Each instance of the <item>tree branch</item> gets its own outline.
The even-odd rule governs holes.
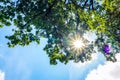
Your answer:
[[[83,6],[84,9],[86,5],[88,1],[88,0],[86,0]]]
[[[87,4],[88,0],[86,0],[83,6],[78,5],[72,0],[71,1],[77,9],[78,7],[82,9],[84,9]],[[94,10],[93,1],[94,0],[90,0],[90,6],[92,6],[92,10]]]
[[[93,4],[93,0],[90,0],[90,6],[92,6],[92,10],[94,10]]]
[[[77,10],[78,7],[82,9],[84,8],[78,5],[72,0],[71,1]]]

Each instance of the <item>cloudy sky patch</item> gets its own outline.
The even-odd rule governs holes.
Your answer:
[[[112,62],[106,62],[105,65],[99,65],[97,69],[92,70],[88,75],[86,79],[87,80],[120,80],[120,53],[116,55],[118,61],[114,63]]]

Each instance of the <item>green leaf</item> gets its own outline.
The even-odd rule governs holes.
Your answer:
[[[7,21],[5,24],[7,26],[11,26],[11,23]]]

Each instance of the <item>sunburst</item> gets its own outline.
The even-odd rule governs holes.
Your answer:
[[[84,39],[83,41],[82,37],[79,37],[81,36],[77,34],[73,36],[70,36],[69,39],[69,45],[72,51],[76,53],[81,53],[85,46]]]

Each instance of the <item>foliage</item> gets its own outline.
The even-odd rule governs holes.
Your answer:
[[[118,0],[106,0],[102,2],[90,0],[17,0],[13,2],[9,0],[4,0],[0,1],[0,12],[0,27],[6,26],[10,26],[12,24],[17,27],[13,30],[14,34],[12,35],[7,36],[5,37],[11,41],[7,43],[9,47],[13,47],[17,45],[21,45],[24,46],[28,45],[32,42],[36,42],[40,45],[40,38],[43,37],[48,39],[48,45],[47,43],[44,49],[49,56],[50,58],[50,63],[53,64],[57,64],[57,60],[66,64],[69,60],[73,60],[76,62],[80,61],[83,62],[91,59],[91,54],[95,52],[94,48],[95,46],[105,55],[106,59],[112,61],[116,61],[115,56],[116,53],[120,51],[120,14],[120,7],[118,7],[120,3],[120,1]],[[81,52],[77,53],[76,51],[73,51],[69,45],[70,37],[72,33],[72,37],[73,36],[77,34],[81,36],[88,45],[84,47]],[[97,38],[95,42],[91,43],[82,37],[87,31],[92,31],[90,30],[94,31],[95,29],[97,37]],[[105,44],[109,44],[113,50],[112,49],[111,54],[106,54],[103,50]]]

